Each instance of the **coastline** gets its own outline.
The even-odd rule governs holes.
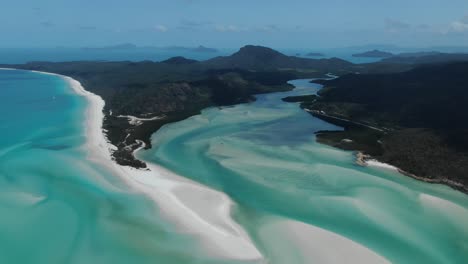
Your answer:
[[[468,188],[462,184],[458,182],[448,179],[434,179],[418,176],[414,174],[408,172],[393,165],[386,163],[380,161],[376,159],[369,155],[367,155],[360,151],[356,152],[356,164],[365,167],[367,166],[390,170],[397,172],[403,175],[414,179],[420,181],[432,184],[442,184],[450,187],[456,190],[458,190],[468,195]]]
[[[379,145],[382,138],[369,137],[369,135],[383,135],[396,130],[395,128],[381,127],[366,123],[355,121],[334,115],[329,114],[321,110],[307,108],[305,105],[301,105],[306,101],[301,102],[300,107],[306,112],[319,119],[343,128],[343,131],[319,131],[315,132],[317,142],[347,151],[357,151],[355,163],[361,166],[365,166],[378,167],[384,169],[389,169],[416,180],[432,184],[440,184],[445,185],[455,190],[468,194],[468,186],[459,181],[444,177],[434,178],[422,177],[393,165],[378,160]],[[368,139],[372,139],[374,143],[370,144],[370,140],[364,141],[362,139],[364,135]],[[362,133],[363,130],[370,131],[369,133]],[[358,139],[355,143],[354,136]],[[340,132],[342,136],[335,136],[339,134]]]
[[[231,210],[234,204],[227,195],[182,177],[156,164],[148,163],[148,169],[142,170],[120,165],[113,160],[111,154],[117,148],[109,142],[104,134],[103,125],[104,115],[103,111],[105,103],[101,97],[88,91],[76,80],[70,77],[58,74],[36,71],[31,71],[37,73],[57,76],[65,80],[76,95],[85,97],[88,103],[85,116],[85,125],[86,141],[85,146],[88,152],[87,159],[111,171],[128,185],[132,192],[143,194],[153,201],[157,207],[161,210],[163,217],[175,224],[180,231],[200,240],[201,249],[216,258],[254,261],[263,260],[263,256],[253,243],[245,230],[231,218]],[[135,153],[146,145],[141,141],[142,145],[133,152]],[[7,70],[17,70],[12,68],[0,68]]]
[[[215,257],[233,259],[254,260],[261,259],[262,256],[246,233],[230,216],[231,209],[233,202],[224,194],[195,183],[173,173],[155,164],[148,164],[148,170],[141,170],[119,165],[111,159],[110,149],[114,148],[106,139],[102,129],[104,101],[101,97],[85,90],[79,82],[67,76],[60,76],[67,80],[72,88],[78,95],[85,96],[89,103],[87,114],[86,126],[88,139],[87,143],[91,159],[110,168],[130,186],[152,199],[167,218],[175,223],[184,231],[199,237],[205,249]],[[192,193],[191,197],[185,197],[182,193]],[[208,202],[212,205],[208,210],[204,208]],[[144,145],[137,149],[144,148]]]

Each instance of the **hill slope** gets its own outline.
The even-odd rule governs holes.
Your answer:
[[[325,59],[315,59],[301,58],[293,56],[288,56],[272,49],[260,46],[254,46],[250,45],[242,48],[231,56],[214,58],[205,62],[209,67],[220,68],[236,68],[252,70],[269,70],[292,69],[314,69],[324,71],[338,71],[343,69],[353,67],[352,63],[337,58]]]

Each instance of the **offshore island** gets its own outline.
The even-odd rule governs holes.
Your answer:
[[[199,113],[203,108],[253,102],[256,94],[287,91],[293,88],[287,81],[295,79],[314,78],[325,87],[316,95],[284,98],[289,102],[299,102],[304,110],[319,118],[344,128],[343,131],[317,131],[317,141],[342,149],[358,151],[359,161],[364,164],[372,159],[395,166],[407,175],[427,182],[444,184],[464,192],[468,192],[468,124],[468,112],[462,107],[468,104],[468,83],[466,55],[441,53],[413,56],[394,56],[376,63],[354,64],[338,58],[324,59],[311,59],[288,56],[269,48],[257,46],[246,46],[230,56],[218,57],[204,61],[199,61],[178,57],[159,62],[104,62],[96,61],[74,62],[35,62],[19,65],[0,65],[4,67],[49,72],[69,76],[77,80],[88,90],[102,97],[105,102],[103,128],[110,143],[117,147],[112,152],[113,158],[118,164],[142,169],[148,166],[133,156],[133,152],[141,147],[150,148],[152,134],[166,124],[182,120]],[[327,78],[327,73],[338,77],[333,79]]]

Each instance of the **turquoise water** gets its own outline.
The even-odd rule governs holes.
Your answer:
[[[73,93],[66,81],[56,76],[23,71],[0,70],[0,128],[0,263],[30,264],[99,263],[216,263],[203,256],[193,238],[186,234],[179,233],[171,224],[160,217],[157,206],[141,195],[130,191],[117,177],[86,158],[88,152],[84,147],[85,140],[84,113],[88,103],[86,99]]]
[[[337,128],[305,113],[295,104],[282,103],[279,99],[288,95],[313,93],[321,87],[302,80],[292,82],[299,88],[291,92],[260,95],[255,103],[203,110],[202,114],[164,127],[153,136],[154,148],[138,154],[144,159],[158,163],[184,176],[222,191],[229,195],[236,203],[233,216],[248,232],[269,263],[307,263],[286,239],[283,231],[270,224],[280,220],[293,220],[316,226],[353,240],[395,263],[465,263],[468,256],[468,196],[443,186],[421,183],[391,171],[355,166],[353,154],[316,144],[313,131]],[[0,162],[0,263],[239,263],[210,258],[194,236],[180,231],[160,214],[158,206],[144,196],[133,191],[111,172],[87,159],[84,114],[89,102],[72,92],[66,81],[56,76],[23,71],[0,70],[1,115]]]
[[[468,197],[445,186],[422,183],[389,170],[356,166],[354,154],[315,143],[314,131],[338,128],[313,117],[300,109],[297,104],[282,103],[280,99],[285,96],[315,93],[321,87],[304,79],[291,82],[298,88],[293,92],[259,95],[257,102],[230,107],[205,109],[200,115],[164,127],[152,136],[153,148],[138,155],[142,158],[163,165],[179,174],[222,191],[230,196],[237,204],[234,217],[246,228],[262,253],[274,263],[279,263],[274,258],[276,249],[272,239],[283,240],[281,236],[264,236],[261,229],[274,219],[287,219],[299,221],[325,229],[355,241],[394,263],[465,263],[468,258]]]

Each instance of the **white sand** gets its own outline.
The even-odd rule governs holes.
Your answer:
[[[372,159],[373,160],[367,160],[365,161],[365,165],[373,167],[376,167],[390,170],[394,171],[399,172],[399,169],[396,167],[392,165],[385,163],[380,162]]]
[[[364,264],[369,263],[375,264],[382,263],[390,263],[389,261],[371,250],[358,243],[329,231],[310,225],[300,222],[289,220],[283,220],[279,221],[275,221],[265,226],[262,232],[264,237],[270,241],[274,241],[273,252],[280,261],[279,263],[315,263],[319,264],[354,263],[360,263]],[[294,249],[301,258],[299,260],[293,253]],[[275,233],[276,238],[271,234]]]
[[[104,117],[103,110],[105,103],[101,97],[85,90],[79,82],[69,77],[50,73],[39,72],[45,74],[51,74],[64,78],[78,95],[86,97],[89,103],[86,113],[86,133],[87,138],[86,147],[89,153],[87,158],[111,170],[128,184],[130,190],[144,193],[154,201],[169,220],[177,224],[183,232],[188,233],[201,240],[202,247],[215,257],[244,260],[259,260],[264,258],[255,246],[247,234],[231,217],[231,209],[233,202],[224,194],[177,175],[155,164],[148,164],[151,170],[138,170],[130,167],[120,166],[111,159],[110,150],[114,148],[107,140],[103,133],[102,126]]]

